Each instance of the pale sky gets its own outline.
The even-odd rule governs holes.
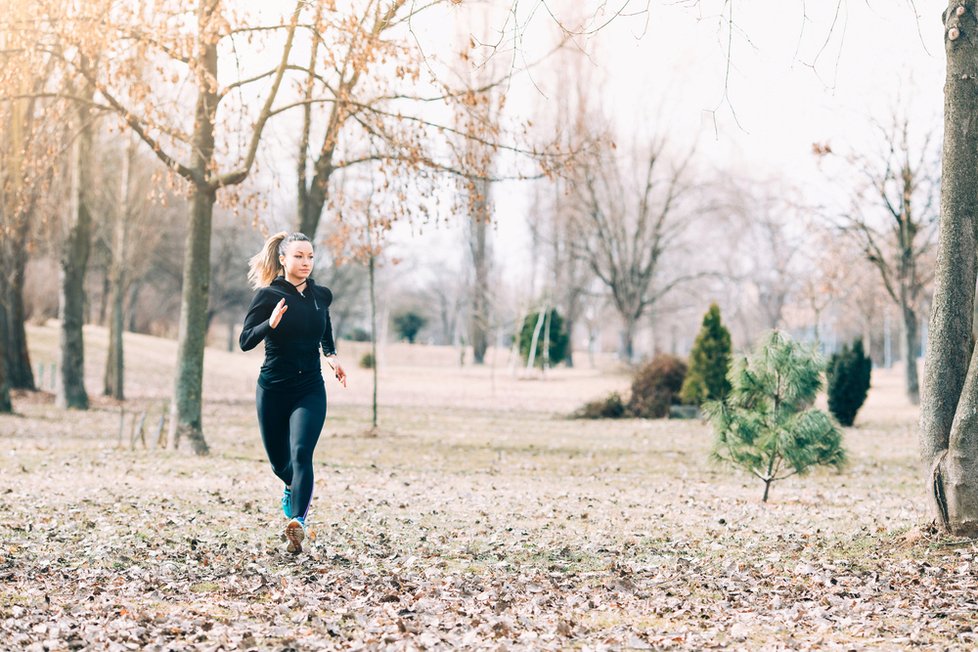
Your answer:
[[[810,151],[812,143],[825,141],[842,150],[873,143],[869,119],[885,120],[898,102],[906,105],[920,127],[939,131],[943,92],[944,56],[940,8],[930,8],[919,18],[910,1],[868,2],[864,0],[809,2],[798,0],[758,3],[733,2],[734,28],[726,93],[728,20],[723,0],[705,0],[699,4],[650,0],[648,15],[619,17],[582,43],[594,63],[593,76],[606,78],[599,92],[605,110],[618,123],[622,139],[640,139],[665,131],[675,144],[697,143],[700,169],[734,170],[737,174],[758,178],[781,177],[798,186],[813,202],[832,192]],[[497,184],[494,194],[498,234],[497,261],[516,282],[525,269],[529,241],[525,218],[530,205],[528,185],[514,182]],[[550,100],[540,92],[547,84],[535,71],[537,88],[525,74],[513,83],[506,109],[516,116],[537,111]],[[547,49],[554,20],[540,11],[526,27],[522,44],[528,61]],[[420,241],[406,244],[409,251],[458,238],[449,228],[433,234],[429,229]],[[631,1],[630,10],[644,9],[646,0]],[[622,3],[587,3],[616,9]]]
[[[885,120],[895,104],[904,102],[920,124],[939,130],[944,66],[943,38],[939,8],[929,8],[919,20],[910,0],[818,2],[798,0],[758,3],[732,1],[734,26],[726,88],[728,35],[727,4],[722,0],[648,0],[648,14],[619,17],[580,43],[590,56],[597,98],[619,127],[619,140],[642,140],[664,132],[682,150],[697,143],[698,169],[765,179],[776,177],[798,186],[805,196],[816,202],[832,191],[811,154],[811,143],[828,141],[837,149],[857,148],[871,142],[870,118]],[[529,183],[509,182],[495,185],[496,264],[509,285],[525,288],[529,242],[527,219],[531,201]],[[265,166],[266,183],[279,184],[269,194],[270,214],[291,221],[294,203],[293,144],[297,114],[291,119],[275,119],[268,129],[269,142],[286,160]],[[394,256],[424,258],[439,249],[459,252],[458,265],[464,262],[460,228],[425,226],[422,237],[403,224],[394,233]],[[449,51],[459,30],[468,26],[463,9],[447,5],[412,25],[429,56]],[[533,1],[518,6],[538,10],[522,31],[521,56],[530,62],[552,47],[555,21],[539,7],[549,6],[561,19],[573,19],[569,10],[560,10],[561,0],[549,0],[547,5]],[[507,109],[513,119],[538,114],[554,101],[542,68],[530,75],[519,75],[509,90]],[[602,6],[611,12],[622,4],[611,0],[565,1],[563,7]],[[647,0],[632,0],[624,13],[645,9]],[[473,1],[464,10],[481,6]]]

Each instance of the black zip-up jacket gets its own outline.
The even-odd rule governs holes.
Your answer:
[[[281,390],[306,389],[322,382],[319,349],[326,355],[336,354],[328,308],[332,301],[332,293],[327,287],[315,285],[312,278],[307,278],[307,288],[301,293],[281,275],[268,286],[258,290],[248,310],[239,339],[240,348],[245,351],[252,349],[261,341],[265,340],[265,358],[258,381],[264,389]],[[275,305],[284,297],[288,307],[277,327],[273,329],[268,323]]]

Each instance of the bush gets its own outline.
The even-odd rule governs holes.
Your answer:
[[[669,417],[669,406],[679,403],[679,393],[686,375],[687,366],[680,358],[670,355],[660,354],[647,364],[637,370],[633,378],[631,389],[631,395],[628,405],[629,412],[635,417],[648,418],[658,418]]]
[[[545,339],[544,329],[549,321],[549,362],[551,366],[557,365],[565,359],[568,345],[568,336],[564,328],[563,319],[556,310],[552,308],[549,312],[549,320],[544,313],[544,323],[538,337],[534,366],[542,367],[544,358],[543,351]],[[534,332],[541,313],[533,312],[525,317],[519,336],[520,353],[524,362],[528,361]]]
[[[413,344],[418,333],[424,326],[427,322],[426,318],[414,311],[406,311],[394,316],[393,320],[394,326],[401,338]]]
[[[872,362],[864,353],[862,339],[857,339],[850,348],[844,345],[841,351],[831,356],[827,369],[828,397],[829,410],[843,426],[851,426],[854,422],[857,413],[865,401],[870,386]]]
[[[629,416],[622,398],[617,392],[613,392],[605,398],[587,403],[573,414],[571,418],[587,419],[614,418],[612,419],[622,418]]]
[[[704,407],[716,434],[713,450],[713,458],[748,471],[762,480],[765,485],[763,501],[767,500],[771,483],[796,474],[804,474],[811,466],[824,465],[840,468],[845,461],[840,431],[829,415],[810,406],[822,384],[821,375],[822,365],[816,354],[774,331],[749,359],[738,362],[730,373],[731,391],[723,401],[708,401]]]
[[[366,330],[360,327],[355,327],[345,338],[355,342],[367,342],[371,341],[371,337],[370,333]]]
[[[361,356],[359,363],[359,367],[366,369],[370,369],[374,368],[375,362],[373,354],[368,352]]]
[[[690,355],[689,370],[680,392],[683,403],[700,406],[708,399],[723,399],[731,389],[727,376],[729,371],[731,354],[731,335],[721,322],[719,307],[714,303],[709,308],[703,319],[701,329],[697,335]]]

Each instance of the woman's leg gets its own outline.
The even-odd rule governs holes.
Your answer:
[[[259,426],[264,447],[274,473],[287,485],[291,485],[293,481],[293,468],[291,462],[292,457],[290,447],[290,419],[294,397],[287,393],[281,393],[263,389],[259,385],[257,389],[256,400]]]
[[[325,388],[322,386],[307,393],[299,399],[293,408],[290,421],[291,441],[291,468],[293,473],[292,492],[292,516],[305,519],[313,492],[314,478],[312,458],[314,450],[322,430],[326,414],[326,401]]]

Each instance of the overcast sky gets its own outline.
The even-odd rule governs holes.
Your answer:
[[[784,177],[812,200],[831,190],[812,155],[812,142],[829,142],[839,151],[873,144],[870,119],[885,121],[898,102],[904,105],[922,129],[939,129],[943,96],[944,53],[940,8],[927,7],[922,17],[908,0],[819,2],[797,0],[757,3],[733,2],[733,29],[730,41],[728,5],[721,0],[698,2],[650,0],[647,14],[618,18],[580,43],[591,57],[594,76],[604,80],[595,92],[618,125],[620,137],[639,139],[664,132],[676,143],[697,142],[700,168],[729,169],[757,178]],[[496,185],[497,259],[518,280],[528,248],[526,217],[530,202],[526,185],[516,182]],[[534,81],[524,74],[511,87],[507,109],[517,116],[538,111],[551,100],[537,72]],[[539,10],[525,28],[521,45],[528,61],[550,47],[553,18]],[[422,241],[407,245],[408,250],[448,241],[458,236],[443,228],[444,233],[427,232]],[[645,0],[632,0],[625,13],[646,8]],[[549,3],[559,18],[572,18],[554,2]],[[605,3],[611,11],[622,5],[611,1]]]

